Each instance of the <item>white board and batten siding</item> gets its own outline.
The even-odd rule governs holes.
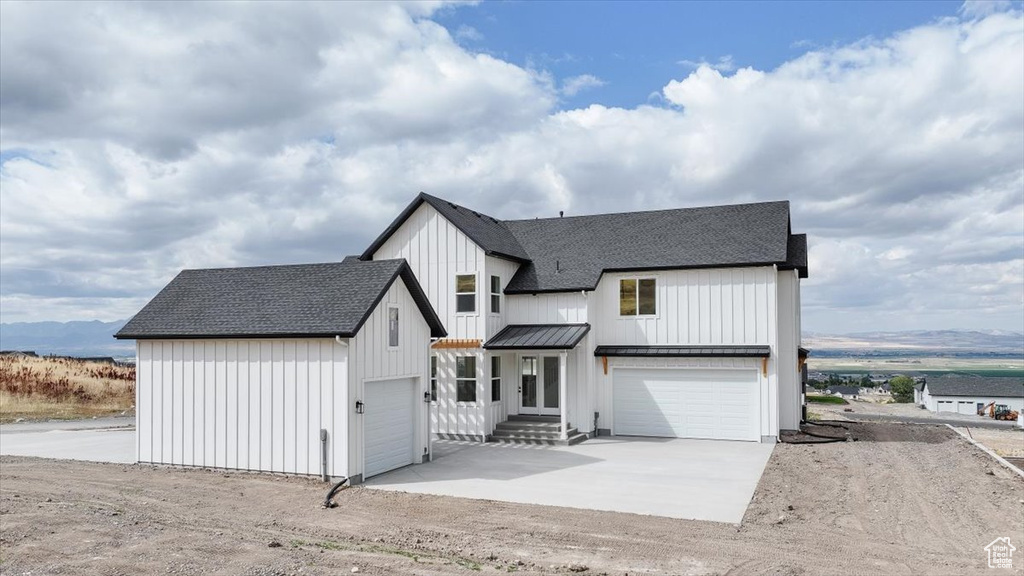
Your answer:
[[[375,458],[364,434],[366,427],[374,427],[374,422],[368,422],[379,415],[390,419],[388,425],[392,435],[411,438],[410,463],[420,462],[429,451],[429,437],[424,395],[429,390],[428,363],[430,329],[403,281],[399,278],[392,285],[355,337],[349,340],[350,369],[350,381],[354,383],[349,411],[354,411],[355,400],[364,401],[366,414],[355,415],[349,430],[351,441],[350,467],[363,473]],[[392,413],[382,414],[377,406],[369,407],[369,399],[380,400],[382,396],[379,389],[386,389],[389,396],[396,394],[411,395],[408,399],[414,419],[405,423],[408,428],[399,428]],[[399,347],[388,347],[388,311],[389,307],[399,307]],[[385,402],[398,402],[394,397],[388,397]]]
[[[484,275],[486,258],[485,252],[460,230],[427,203],[422,203],[405,221],[373,254],[373,260],[405,258],[451,338],[485,339],[488,280]],[[457,274],[477,274],[477,304],[475,313],[456,313],[455,278]]]
[[[801,322],[800,279],[796,270],[783,270],[778,272],[778,328],[777,365],[779,388],[779,421],[781,430],[798,430],[802,415],[802,397],[803,388],[799,363],[798,351],[801,340]]]
[[[614,369],[653,367],[669,369],[695,368],[717,370],[742,368],[755,371],[760,401],[759,425],[761,436],[772,437],[779,433],[778,377],[778,283],[776,267],[749,267],[692,270],[677,270],[604,274],[594,295],[590,315],[597,344],[622,345],[768,345],[772,352],[766,376],[761,372],[761,358],[719,358],[680,359],[608,358],[609,369],[606,375],[600,358],[595,359],[597,387],[597,408],[601,415],[599,428],[614,430]],[[623,317],[619,315],[619,281],[623,278],[656,278],[656,316]],[[797,351],[793,348],[791,362],[795,368]]]
[[[345,438],[348,425],[347,399],[348,351],[331,339],[259,340],[138,340],[137,345],[137,455],[139,462],[316,475],[321,473],[320,429],[327,429],[333,438]],[[328,473],[333,476],[348,476],[348,447],[345,441],[329,443]]]
[[[394,282],[357,335],[342,346],[333,339],[274,339],[138,340],[137,345],[137,455],[139,462],[314,475],[321,475],[320,429],[328,430],[328,474],[333,477],[361,476],[365,468],[364,418],[375,414],[355,415],[355,401],[364,398],[366,385],[408,389],[409,408],[382,417],[404,420],[407,428],[393,430],[396,436],[408,438],[408,463],[418,462],[429,445],[424,398],[430,330],[401,278]],[[399,347],[387,346],[387,312],[392,305],[399,308]]]

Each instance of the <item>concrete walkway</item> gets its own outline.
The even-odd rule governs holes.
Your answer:
[[[701,440],[602,437],[569,447],[546,447],[443,441],[434,442],[434,462],[406,467],[368,480],[365,485],[370,488],[513,502],[645,514],[678,518],[740,523],[774,447],[770,444]]]
[[[116,417],[83,420],[32,422],[0,425],[0,454],[104,462],[135,463],[135,440],[134,417]]]

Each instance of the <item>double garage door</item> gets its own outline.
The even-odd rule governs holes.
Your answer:
[[[760,441],[760,397],[757,373],[751,370],[702,370],[696,369],[618,368],[613,371],[613,403],[614,413],[613,432],[617,435],[735,440]]]
[[[412,379],[395,380],[368,382],[364,383],[364,456],[365,460],[364,479],[413,463],[416,456],[414,431],[416,402],[415,383]]]
[[[973,401],[951,400],[938,400],[936,403],[936,411],[970,415],[976,414],[978,409],[977,403]]]

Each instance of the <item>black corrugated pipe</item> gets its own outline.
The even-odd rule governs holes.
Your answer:
[[[345,483],[349,481],[347,477],[341,480],[334,485],[327,494],[327,495],[321,507],[328,509],[338,506],[333,501],[334,496],[340,491]]]

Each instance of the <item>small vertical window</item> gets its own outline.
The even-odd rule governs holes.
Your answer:
[[[627,316],[636,315],[636,279],[622,279],[620,282],[620,315]]]
[[[501,358],[497,356],[493,356],[491,359],[491,401],[496,402],[501,400]]]
[[[456,312],[461,313],[469,313],[476,312],[476,274],[469,274],[461,275],[456,275]]]
[[[501,280],[499,276],[490,276],[490,295],[491,313],[498,314],[501,312]]]
[[[643,279],[620,279],[620,316],[656,315],[656,280],[652,278]]]
[[[388,307],[388,346],[392,348],[397,348],[399,345],[399,307]]]
[[[475,403],[477,399],[476,356],[460,356],[456,358],[456,382],[457,402]]]
[[[430,396],[431,402],[437,402],[437,383],[438,361],[438,356],[430,356]]]

